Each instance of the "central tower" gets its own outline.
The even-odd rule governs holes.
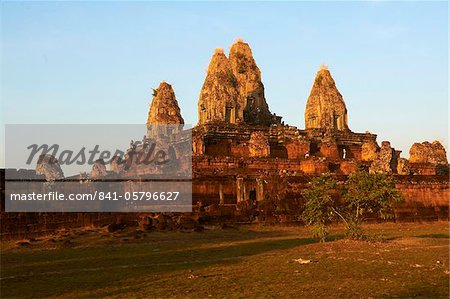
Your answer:
[[[280,118],[273,115],[270,111],[264,95],[264,86],[261,80],[261,73],[254,59],[249,45],[240,39],[237,39],[230,49],[229,57],[227,58],[222,49],[217,49],[214,54],[210,62],[200,96],[198,106],[199,124],[216,122],[227,123],[243,123],[251,125],[259,125],[268,126],[274,123],[280,122]]]

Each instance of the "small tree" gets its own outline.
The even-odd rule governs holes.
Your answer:
[[[359,171],[350,175],[347,181],[347,187],[344,193],[335,179],[329,174],[325,174],[312,180],[308,189],[304,190],[302,194],[305,199],[305,209],[302,215],[302,219],[307,225],[312,227],[313,235],[325,241],[328,234],[328,230],[327,225],[332,221],[341,219],[345,224],[347,233],[350,238],[359,239],[363,237],[362,223],[368,215],[376,215],[384,220],[394,216],[393,209],[394,205],[402,200],[401,194],[395,187],[395,183],[392,177],[385,174],[370,174],[367,172]]]
[[[302,218],[305,223],[312,228],[313,236],[319,238],[323,243],[328,235],[327,224],[335,218],[336,212],[336,205],[335,198],[337,187],[337,181],[329,174],[325,174],[313,179],[310,183],[309,188],[303,191],[302,194],[305,199],[305,209],[302,214]]]
[[[401,194],[395,187],[395,183],[391,176],[384,174],[372,174],[363,171],[359,171],[350,175],[347,181],[348,187],[344,197],[344,203],[346,204],[347,234],[354,239],[363,237],[362,224],[368,214],[376,215],[383,219],[387,219],[393,217],[393,206],[402,200]]]

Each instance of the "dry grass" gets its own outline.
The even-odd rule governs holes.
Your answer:
[[[360,297],[419,297],[448,298],[449,284],[449,237],[448,221],[434,223],[374,224],[366,226],[367,233],[377,236],[381,242],[350,241],[342,238],[343,227],[335,227],[331,230],[334,241],[318,244],[304,227],[241,227],[237,229],[211,229],[201,233],[155,232],[139,234],[131,230],[112,234],[97,229],[62,232],[51,237],[34,240],[27,246],[19,245],[15,242],[2,242],[1,269],[1,297],[117,297],[194,297],[297,297],[311,298]],[[318,261],[310,264],[301,264],[293,261],[300,258]]]

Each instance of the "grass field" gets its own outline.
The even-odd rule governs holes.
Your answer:
[[[17,297],[128,297],[207,297],[272,297],[319,298],[416,297],[449,298],[449,222],[435,222],[422,224],[414,223],[366,224],[366,232],[377,236],[377,242],[343,240],[343,227],[332,227],[332,241],[318,244],[305,227],[275,227],[249,226],[225,229],[212,228],[200,233],[165,232],[137,233],[131,230],[117,233],[109,233],[100,229],[89,229],[61,233],[20,245],[15,242],[1,242],[1,298]],[[301,264],[293,260],[300,259],[313,259],[313,263]]]

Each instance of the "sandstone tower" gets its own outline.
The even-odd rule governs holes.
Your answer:
[[[184,123],[184,120],[181,114],[175,94],[171,85],[163,81],[160,84],[158,88],[154,90],[152,102],[149,110],[147,122],[147,135],[151,136],[153,131],[159,129],[168,129],[172,132],[166,132],[162,134],[174,133],[180,129]]]
[[[322,65],[317,74],[307,102],[305,113],[305,129],[322,129],[328,131],[345,131],[349,130],[347,116],[347,110],[342,96],[338,90],[328,68]]]
[[[243,120],[243,113],[238,101],[238,82],[231,69],[229,62],[222,49],[216,49],[208,67],[207,74],[200,95],[198,104],[199,124],[214,122],[238,123]]]
[[[151,103],[147,121],[147,125],[150,124],[184,124],[184,120],[181,115],[177,100],[175,94],[171,85],[163,81],[160,84],[158,88],[154,90],[153,98]]]
[[[244,120],[246,124],[265,125],[270,125],[273,121],[273,117],[269,110],[269,108],[264,95],[264,86],[261,80],[261,73],[254,59],[250,46],[241,39],[237,39],[230,49],[229,60],[232,71],[237,80],[239,96],[238,101],[240,109],[243,109]]]
[[[232,45],[228,59],[222,49],[216,49],[208,68],[207,73],[201,92],[198,105],[199,124],[216,122],[229,123],[243,123],[251,125],[261,125],[268,126],[274,123],[281,121],[281,118],[274,115],[270,112],[264,95],[264,86],[261,80],[261,72],[256,64],[251,50],[248,44],[239,39]]]

